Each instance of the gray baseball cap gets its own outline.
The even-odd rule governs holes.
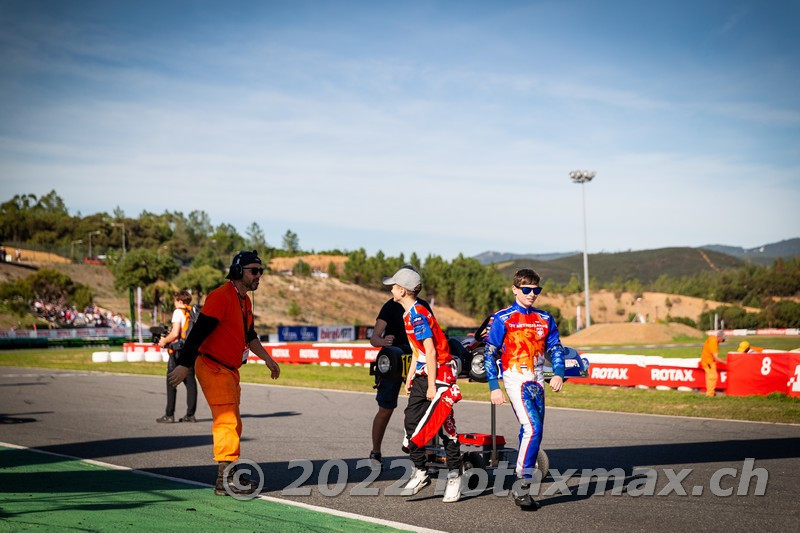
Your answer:
[[[421,286],[421,277],[419,273],[407,267],[404,267],[399,270],[391,277],[383,278],[383,284],[392,286],[396,284],[410,291],[414,291]]]

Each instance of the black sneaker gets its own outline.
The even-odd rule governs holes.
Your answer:
[[[179,422],[185,422],[196,423],[197,421],[194,415],[186,415],[179,420]]]
[[[165,415],[155,420],[158,423],[175,423],[174,416],[172,416]]]
[[[516,489],[512,489],[510,493],[514,502],[521,510],[528,511],[535,511],[540,508],[540,504],[530,496],[530,484],[525,484]]]
[[[369,454],[369,458],[372,464],[371,465],[373,469],[378,469],[380,473],[383,471],[384,463],[381,452],[373,451]]]

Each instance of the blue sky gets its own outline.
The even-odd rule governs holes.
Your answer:
[[[3,201],[18,193],[44,194],[55,188],[73,212],[88,214],[121,207],[129,217],[147,210],[207,211],[214,224],[233,223],[242,233],[255,220],[275,246],[288,228],[298,233],[303,249],[366,249],[370,253],[470,256],[488,250],[522,253],[562,252],[583,249],[581,190],[567,176],[572,169],[596,170],[597,178],[585,186],[590,253],[718,243],[749,247],[800,236],[800,1],[616,1],[468,2],[70,1],[0,0],[0,191]]]

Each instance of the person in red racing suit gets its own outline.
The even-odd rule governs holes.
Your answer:
[[[529,495],[530,479],[533,475],[541,442],[545,407],[543,366],[546,353],[550,351],[554,376],[549,383],[553,391],[558,392],[562,389],[564,372],[564,349],[561,343],[555,321],[548,312],[532,307],[541,290],[539,286],[540,278],[536,272],[530,269],[521,269],[515,273],[512,290],[516,300],[511,306],[496,312],[490,321],[485,344],[484,363],[492,404],[499,405],[505,402],[498,380],[502,377],[506,391],[515,414],[521,425],[519,451],[516,467],[516,476],[522,480],[512,492],[516,504],[524,509],[535,509],[539,506]]]
[[[460,477],[461,461],[460,446],[453,416],[453,407],[462,397],[456,382],[454,365],[447,340],[433,314],[418,302],[417,295],[421,289],[421,277],[416,271],[401,268],[393,277],[384,279],[382,283],[392,286],[392,298],[403,306],[405,329],[413,354],[405,389],[409,397],[405,413],[405,424],[406,434],[402,448],[410,457],[415,466],[415,472],[403,489],[407,495],[414,495],[430,482],[426,467],[425,447],[437,433],[443,438],[446,454],[446,462],[449,470],[443,502],[456,502],[460,497]]]

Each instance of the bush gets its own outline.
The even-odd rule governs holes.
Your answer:
[[[698,327],[696,322],[690,318],[686,317],[679,316],[677,317],[667,316],[667,321],[668,323],[672,322],[676,323],[680,323],[694,328]]]
[[[287,312],[291,317],[296,318],[300,316],[302,312],[299,306],[296,301],[297,300],[292,299],[289,304]]]

